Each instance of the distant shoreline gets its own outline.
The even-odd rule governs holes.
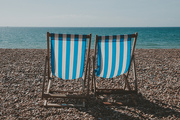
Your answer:
[[[0,27],[9,28],[179,28],[180,26],[158,26],[160,27],[156,26],[150,26],[150,27],[148,26],[144,27],[146,26],[142,27],[144,26],[141,27],[136,26],[138,27],[107,27],[109,26],[104,27],[98,26],[100,27],[86,27],[88,26],[82,27],[71,27],[73,26],[69,27],[65,27],[57,26],[59,27],[47,26],[0,26]]]

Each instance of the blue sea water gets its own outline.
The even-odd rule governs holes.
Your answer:
[[[101,35],[109,35],[128,34],[132,34],[136,32],[138,32],[138,37],[136,47],[137,48],[150,49],[148,48],[159,49],[168,49],[175,48],[180,49],[180,27],[78,27],[28,27],[0,27],[0,48],[13,48],[34,49],[46,49],[47,47],[47,41],[46,34],[47,32],[54,33],[59,33],[80,34],[87,34],[91,33],[92,35],[92,39],[91,46],[92,50],[94,48],[95,36],[96,34]]]

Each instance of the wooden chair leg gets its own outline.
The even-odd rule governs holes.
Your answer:
[[[45,77],[44,77],[42,89],[42,94],[41,99],[43,99],[44,95],[44,91],[45,81]]]
[[[93,80],[94,82],[93,78],[93,74],[92,73],[91,84],[91,90],[93,93]]]
[[[89,85],[90,73],[90,63],[88,63],[88,78],[87,91],[87,96],[89,96]],[[90,62],[90,59],[89,60]]]
[[[94,94],[96,97],[96,85],[95,74],[93,79],[94,85]]]
[[[93,67],[92,80],[91,87],[91,91],[93,91],[93,87],[94,85],[92,84],[96,84],[94,82],[95,70],[94,72],[95,68],[95,61],[94,63],[95,59],[93,56],[93,66],[91,67]]]
[[[135,58],[133,56],[133,69],[134,77],[135,89],[137,92],[137,83],[136,70],[135,62]]]
[[[46,75],[46,71],[47,59],[47,55],[45,61],[44,76],[42,89],[42,95],[41,99],[43,99],[44,91],[45,83]]]
[[[127,85],[126,86],[126,81],[123,89],[125,90]]]
[[[125,80],[125,84],[129,90],[130,92],[131,90],[129,83],[127,79],[127,76],[123,74]]]
[[[51,83],[51,79],[50,78],[47,88],[47,92],[45,93],[49,94],[50,87]],[[44,106],[47,106],[47,97],[44,102]]]

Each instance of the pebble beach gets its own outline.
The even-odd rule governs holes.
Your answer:
[[[43,101],[41,98],[42,86],[44,75],[45,56],[47,51],[44,49],[0,49],[0,119],[29,119],[46,119],[51,120],[56,119],[60,119],[105,120],[113,120],[118,119],[123,120],[148,119],[157,120],[161,119],[176,120],[180,120],[180,49],[135,49],[135,55],[138,86],[138,94],[134,96],[137,102],[136,106],[133,103],[130,95],[108,95],[98,96],[96,99],[93,95],[93,92],[90,92],[90,98],[87,100],[85,108],[52,108],[54,107],[48,108],[43,107]],[[63,82],[60,80],[55,79],[54,86],[59,88],[64,87],[68,89],[81,89],[79,80],[67,81]],[[118,88],[121,84],[123,87],[123,79],[120,77],[115,79],[102,80],[98,80],[99,87],[103,87],[107,88],[109,87]],[[113,101],[123,103],[120,105],[105,105],[104,102],[115,102]],[[130,74],[130,85],[133,86],[133,74]],[[93,50],[91,50],[91,59],[93,54]],[[92,68],[91,70],[90,79],[92,75]]]

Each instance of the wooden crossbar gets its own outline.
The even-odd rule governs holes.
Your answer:
[[[62,107],[83,107],[83,104],[68,104],[64,103],[63,105],[63,103],[59,104],[51,103],[47,103],[47,106],[44,107],[59,107],[57,108]]]
[[[136,94],[138,92],[135,90],[130,90],[132,91],[121,89],[97,89],[96,87],[96,94],[132,94],[132,93]]]
[[[136,32],[135,34],[131,34],[131,38],[137,38],[137,34],[138,35]]]
[[[56,92],[61,93],[82,93],[82,91],[67,91],[59,90],[53,91],[55,90],[50,90],[49,93],[58,93]]]
[[[121,106],[128,105],[132,105],[132,103],[128,103],[116,102],[103,102],[104,105],[111,106]]]
[[[86,38],[91,38],[91,36],[90,35],[86,35]],[[51,33],[48,33],[48,36],[51,37]]]
[[[84,95],[73,95],[59,94],[54,94],[48,93],[50,94],[44,93],[44,97],[47,98],[65,98],[78,99],[85,99],[88,97]]]

